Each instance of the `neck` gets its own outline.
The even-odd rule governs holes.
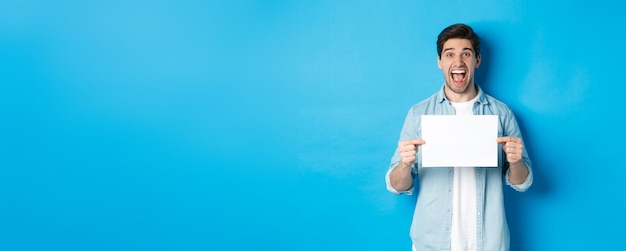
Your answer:
[[[444,85],[444,92],[446,96],[446,97],[449,101],[457,103],[470,101],[471,100],[476,97],[478,93],[477,88],[472,82],[465,91],[461,92],[455,92],[450,89],[449,89],[447,85]]]

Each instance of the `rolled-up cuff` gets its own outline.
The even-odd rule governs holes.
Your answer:
[[[532,169],[528,168],[529,173],[525,180],[522,184],[514,184],[510,183],[509,178],[509,173],[510,169],[509,168],[506,172],[505,179],[506,184],[513,188],[515,190],[519,192],[525,192],[532,185],[533,181],[533,176]]]
[[[398,191],[391,186],[390,177],[390,175],[391,171],[396,167],[391,167],[393,168],[389,168],[385,176],[386,186],[387,190],[397,195],[403,194],[412,195],[413,191],[414,191],[414,187],[412,185],[408,190],[404,191]]]

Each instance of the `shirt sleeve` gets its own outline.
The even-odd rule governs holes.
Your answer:
[[[385,176],[386,186],[387,190],[397,195],[404,194],[408,195],[412,195],[414,190],[414,186],[411,186],[408,190],[404,191],[399,191],[395,189],[391,186],[390,179],[390,175],[391,171],[396,167],[392,167],[390,168],[389,168]]]
[[[532,185],[533,181],[533,177],[532,168],[531,168],[527,166],[527,168],[529,172],[527,177],[525,181],[521,184],[514,184],[510,183],[509,178],[509,173],[510,169],[507,169],[505,177],[505,180],[506,184],[513,188],[515,190],[519,192],[525,192]]]
[[[420,125],[419,116],[415,113],[414,106],[408,112],[403,125],[400,135],[400,140],[412,139],[416,139],[421,137],[420,133]],[[394,189],[391,185],[390,180],[390,174],[392,170],[396,167],[401,160],[401,156],[399,154],[396,149],[393,156],[385,177],[387,190],[395,194],[405,194],[410,195],[414,192],[415,180],[413,180],[413,186],[406,191],[398,191]],[[414,164],[411,170],[411,174],[413,178],[417,176],[417,164]],[[420,157],[418,154],[416,157],[416,163],[418,163]]]
[[[521,184],[514,184],[510,183],[509,178],[509,174],[510,168],[507,168],[505,176],[505,180],[506,184],[513,188],[515,190],[519,192],[523,192],[527,190],[531,186],[533,182],[533,178],[532,163],[529,157],[526,149],[524,147],[522,154],[522,160],[527,168],[529,173],[525,181]],[[506,127],[505,136],[515,136],[521,138],[523,143],[524,141],[522,134],[516,119],[512,112],[513,111],[508,110],[507,122]]]

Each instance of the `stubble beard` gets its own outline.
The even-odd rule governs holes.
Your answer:
[[[464,94],[470,92],[468,91],[471,85],[469,81],[467,82],[462,86],[456,86],[453,84],[448,80],[446,81],[446,85],[450,91],[451,91],[458,94]]]

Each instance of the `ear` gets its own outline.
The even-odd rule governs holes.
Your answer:
[[[481,54],[477,55],[476,60],[476,67],[474,68],[479,68],[481,61],[481,55],[479,55]]]
[[[439,69],[442,69],[441,62],[441,58],[439,55],[437,58],[437,64]]]

